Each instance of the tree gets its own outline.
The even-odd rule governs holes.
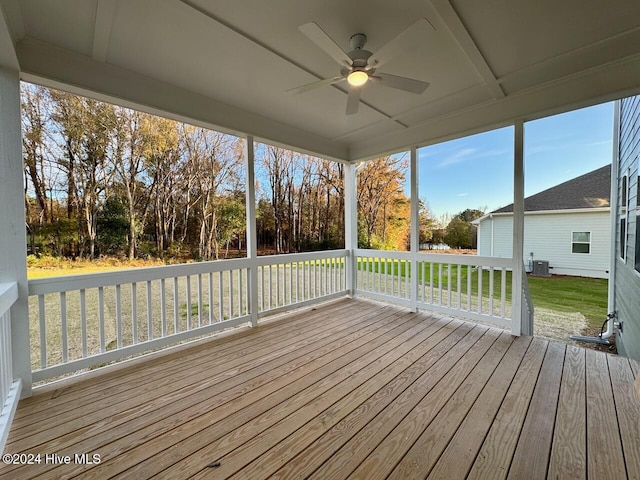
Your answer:
[[[407,161],[402,157],[388,156],[367,162],[358,175],[357,182],[358,217],[359,228],[363,228],[362,236],[359,232],[359,238],[365,239],[362,246],[367,248],[378,247],[401,250],[405,249],[409,226],[409,216],[407,212],[408,200],[403,191]],[[392,230],[391,235],[388,235],[390,226]]]
[[[458,217],[454,217],[449,223],[446,228],[446,233],[444,239],[449,246],[453,248],[471,248],[472,242],[469,223]]]
[[[45,88],[34,85],[21,84],[22,132],[23,156],[26,176],[25,189],[30,185],[33,189],[39,211],[35,219],[40,227],[43,223],[53,221],[52,212],[49,206],[47,192],[50,188],[47,183],[49,179],[48,153],[46,140],[48,119],[50,106],[47,102]],[[29,219],[32,210],[30,202],[26,199],[27,218]],[[26,198],[29,192],[25,192]]]
[[[55,105],[53,117],[58,126],[63,143],[60,147],[65,159],[61,164],[67,173],[67,218],[77,218],[81,237],[79,248],[81,257],[84,251],[84,237],[88,243],[89,257],[94,259],[98,214],[107,198],[113,170],[107,159],[112,153],[112,142],[116,123],[115,108],[108,104],[62,92],[51,90],[50,95]]]
[[[420,199],[419,202],[419,244],[422,245],[432,243],[434,236],[434,231],[437,227],[437,223],[435,219],[432,215],[428,204],[426,200]]]
[[[479,210],[468,209],[456,214],[448,224],[446,228],[446,233],[444,239],[447,244],[453,248],[460,248],[469,249],[477,247],[476,231],[476,227],[470,223],[472,221],[482,216],[484,213]]]
[[[242,199],[230,196],[220,200],[216,207],[216,213],[218,220],[215,235],[217,248],[215,254],[217,260],[219,257],[219,245],[225,245],[225,258],[228,258],[229,252],[229,246],[231,241],[235,236],[239,236],[245,229],[245,218],[246,220],[245,206]]]
[[[97,243],[101,254],[119,254],[124,251],[127,246],[129,229],[127,210],[120,200],[117,196],[112,196],[106,200],[105,204],[99,213],[97,220],[97,232],[98,230]]]

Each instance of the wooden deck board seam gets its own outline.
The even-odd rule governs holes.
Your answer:
[[[395,321],[391,322],[389,327],[389,331],[397,330],[401,326],[408,323],[412,320],[418,323],[418,320],[414,315],[408,312],[396,310],[395,313],[391,314],[391,317],[396,317],[392,319]],[[431,321],[430,317],[427,317],[430,323],[434,323],[435,320]],[[381,332],[378,336],[382,336],[385,335],[385,332]],[[424,322],[425,318],[421,318],[419,322]],[[398,324],[404,317],[406,319],[399,324]],[[409,325],[404,328],[407,329],[412,327]],[[364,344],[367,345],[372,342],[371,341]]]
[[[325,331],[326,335],[319,338],[316,342],[325,339],[333,335],[346,332],[351,328],[355,328],[357,324],[368,323],[373,324],[395,314],[391,311],[388,311],[389,314],[375,321],[367,320],[366,315],[362,318],[358,317],[358,321],[346,326],[340,323],[340,327],[344,327],[337,330],[330,330]],[[131,385],[131,389],[116,392],[121,399],[122,394],[131,390],[138,390],[142,386],[152,384],[159,379],[154,376],[150,378],[145,377],[148,381],[140,382],[135,374],[130,374],[133,378],[127,379],[125,383]],[[209,354],[216,357],[195,365],[191,365],[192,368],[199,367],[203,367],[212,368],[216,367],[221,368],[228,368],[226,357],[218,357],[214,351]],[[292,333],[290,338],[291,342],[279,346],[283,348],[300,344],[313,337],[316,333],[303,334],[297,333]],[[31,415],[43,415],[42,411],[39,407],[38,411],[34,412],[27,416],[24,416],[16,420],[19,429],[24,425],[30,425]],[[184,363],[180,361],[176,367],[172,366],[170,371],[157,373],[163,377],[167,377],[172,372],[179,372],[183,369],[179,367]],[[71,398],[63,404],[71,404],[69,410],[64,410],[66,411],[77,409],[79,398],[85,398],[85,395],[78,398]],[[265,355],[273,355],[274,353],[270,343],[267,345],[261,345],[262,348],[253,353],[264,351]],[[235,360],[250,362],[245,358],[241,357]],[[104,401],[105,397],[96,395],[99,401]],[[304,345],[300,345],[300,349],[310,345],[315,342],[312,342]],[[244,364],[240,363],[235,368],[239,368]],[[51,413],[48,409],[47,416],[50,416]],[[257,356],[254,361],[262,357]],[[26,407],[30,409],[35,407]],[[116,395],[115,391],[112,396]],[[86,404],[90,405],[91,403]]]
[[[117,381],[120,377],[136,374],[137,361],[144,362],[152,358],[158,368],[165,362],[172,362],[175,358],[183,362],[189,361],[194,356],[206,356],[211,348],[219,347],[230,351],[245,343],[250,344],[255,341],[256,336],[261,335],[276,336],[278,330],[286,330],[292,326],[298,324],[305,325],[309,318],[304,316],[314,309],[308,308],[296,313],[293,318],[282,317],[274,320],[281,323],[270,325],[268,330],[263,328],[268,325],[261,324],[257,327],[236,332],[232,331],[228,332],[223,336],[217,335],[207,338],[194,341],[201,342],[194,346],[188,357],[181,356],[181,350],[172,351],[182,346],[171,347],[167,352],[154,352],[150,354],[141,356],[131,360],[132,364],[113,365],[114,371],[104,372],[95,377],[100,380],[92,383],[91,391],[95,391],[97,386],[112,381]],[[22,401],[26,406],[46,400],[47,394],[51,398],[60,398],[60,395],[65,395],[84,388],[82,383],[86,379],[79,377],[62,380],[60,385],[56,383],[36,389],[35,395]],[[331,303],[329,311],[339,310],[344,304],[348,304],[349,300],[343,299]],[[374,310],[376,306],[370,304],[370,311]],[[323,312],[318,312],[317,317],[323,316]],[[72,382],[67,386],[66,381]]]
[[[212,445],[219,443],[221,438],[229,437],[232,433],[237,431],[249,423],[253,422],[254,424],[257,418],[262,417],[277,407],[276,405],[261,413],[256,416],[246,420],[244,424],[238,426],[228,433],[225,433],[223,436],[211,441],[206,447],[201,447],[186,458],[193,456]],[[368,359],[366,364],[361,365],[348,376],[348,378],[352,378],[367,369],[370,369],[373,364],[380,363],[380,359],[385,356],[396,348],[401,346],[403,343],[399,343],[397,347],[394,347],[385,353],[374,352],[370,352],[372,358]],[[329,383],[325,389],[312,396],[309,396],[305,403],[297,407],[296,411],[305,406],[311,404],[323,396],[327,395],[327,392],[335,388],[339,385],[344,383],[345,380],[340,380],[335,383]],[[280,402],[280,405],[287,402],[295,402],[294,397],[304,398],[304,395],[309,395],[319,383],[325,381],[324,379],[318,379],[315,383],[308,386],[294,394],[288,396]],[[420,324],[418,324],[401,332],[393,338],[390,338],[387,343],[390,343],[394,341],[400,341],[399,338],[406,335],[417,326]],[[288,415],[276,421],[276,423],[260,431],[257,435],[288,419],[292,415]],[[251,442],[255,435],[243,441],[241,444],[237,445],[231,453],[237,449],[242,448],[247,442]],[[182,458],[165,468],[180,468],[179,462],[186,459]],[[360,358],[354,360],[350,363],[355,364],[362,361]],[[219,459],[225,456],[222,454],[218,454]],[[197,472],[190,472],[189,477],[195,474]],[[428,329],[430,325],[426,325],[424,329]],[[371,377],[367,377],[364,381],[366,382]],[[341,370],[348,367],[346,364]],[[201,467],[198,471],[202,471]]]
[[[479,390],[475,393],[475,397],[469,405],[466,411],[460,418],[457,425],[448,438],[445,443],[439,446],[440,450],[437,456],[432,460],[432,464],[428,471],[423,472],[427,477],[443,455],[458,430],[472,410],[474,405],[478,400],[487,386],[489,380],[494,374],[513,343],[513,339],[509,339],[509,344],[505,346],[504,350],[500,356],[495,359],[495,363],[492,367],[490,371],[486,373],[488,379]],[[468,380],[487,356],[492,353],[492,349],[504,335],[510,335],[505,332],[501,332],[496,338],[472,369],[468,373],[464,379],[448,399],[451,400],[465,386]],[[449,403],[447,401],[437,412],[431,422],[425,425],[421,433],[401,457],[391,470],[390,477],[412,450],[432,424],[438,420],[444,409],[448,407]]]
[[[396,318],[392,318],[396,315],[400,314],[401,313],[396,311],[395,313],[390,313],[389,315],[392,319],[392,321],[398,319]],[[221,381],[225,381],[230,380],[230,378],[224,377],[224,374],[221,378]],[[306,352],[305,354],[299,353],[301,354],[291,360],[293,360],[296,358],[303,357],[301,356],[306,355],[310,352]],[[407,321],[409,321],[409,318],[406,313],[402,312],[401,316],[403,317],[407,317]],[[278,364],[273,367],[274,368],[279,368],[283,365]],[[290,355],[294,355],[299,349],[290,353],[292,354]],[[281,360],[279,359],[272,359],[273,362]],[[184,390],[188,389],[188,384],[187,386],[182,388]],[[189,392],[188,396],[193,394],[195,392]],[[378,319],[378,323],[382,321],[384,319]],[[340,341],[338,340],[334,340],[334,342]],[[264,371],[261,375],[265,375]],[[304,347],[309,349],[309,346]],[[384,317],[385,320],[388,317]],[[232,387],[234,386],[226,388],[234,388]],[[224,391],[222,391],[217,392],[220,393]],[[208,387],[209,389],[212,385]],[[345,337],[341,337],[339,338],[343,338]],[[385,333],[380,333],[383,334]],[[249,371],[251,370],[246,370]]]

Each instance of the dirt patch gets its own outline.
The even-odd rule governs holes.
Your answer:
[[[587,321],[584,315],[578,312],[560,312],[553,310],[539,307],[535,309],[534,328],[534,335],[536,336],[569,344],[611,353],[617,353],[615,348],[614,339],[611,338],[612,345],[608,346],[585,342],[580,342],[569,339],[571,335],[596,336],[600,335],[600,330],[589,326]]]

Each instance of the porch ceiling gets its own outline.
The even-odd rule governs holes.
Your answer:
[[[269,0],[212,1],[208,0],[64,0],[1,0],[4,18],[0,34],[8,30],[13,37],[17,59],[24,77],[111,100],[230,131],[246,133],[268,141],[336,159],[356,160],[511,123],[516,118],[529,119],[640,92],[640,3],[635,0],[540,0],[533,2],[506,0],[399,0],[395,2],[356,0]],[[345,116],[346,90],[342,87],[327,87],[301,95],[286,93],[289,88],[338,74],[338,66],[298,30],[298,26],[314,20],[347,51],[349,36],[360,31],[368,36],[367,49],[375,51],[421,17],[427,19],[433,28],[427,28],[415,47],[387,63],[381,70],[430,82],[431,86],[420,96],[367,84],[358,115]],[[0,62],[7,66],[12,55],[0,50]]]

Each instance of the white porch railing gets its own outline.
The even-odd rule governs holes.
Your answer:
[[[4,449],[13,417],[20,397],[21,389],[21,381],[14,379],[12,357],[11,312],[11,308],[18,298],[18,289],[16,283],[4,283],[0,285],[0,454]]]
[[[347,280],[348,249],[146,268],[96,274],[29,280],[32,367],[34,383],[76,371],[89,368],[246,323],[282,311],[348,294]],[[512,259],[461,255],[413,253],[356,249],[356,294],[417,308],[450,314],[512,328],[511,281]],[[523,325],[532,318],[533,311],[525,278],[523,285]]]
[[[357,249],[356,253],[357,259],[357,293],[367,296],[410,306],[415,302],[416,307],[452,314],[475,321],[481,321],[512,328],[511,312],[510,283],[512,259],[465,255],[431,254]],[[412,269],[416,270],[417,278],[412,283]]]
[[[345,270],[348,254],[346,250],[301,253],[284,255],[257,257],[253,262],[258,268],[258,288],[259,318],[268,315],[291,308],[292,304],[298,307],[346,294],[346,274]]]
[[[29,281],[31,338],[31,352],[38,352],[32,360],[33,382],[39,382],[68,373],[95,366],[245,323],[283,310],[329,299],[346,293],[345,266],[346,250],[227,260],[36,280]],[[251,290],[252,280],[257,287],[257,296],[253,299]]]

